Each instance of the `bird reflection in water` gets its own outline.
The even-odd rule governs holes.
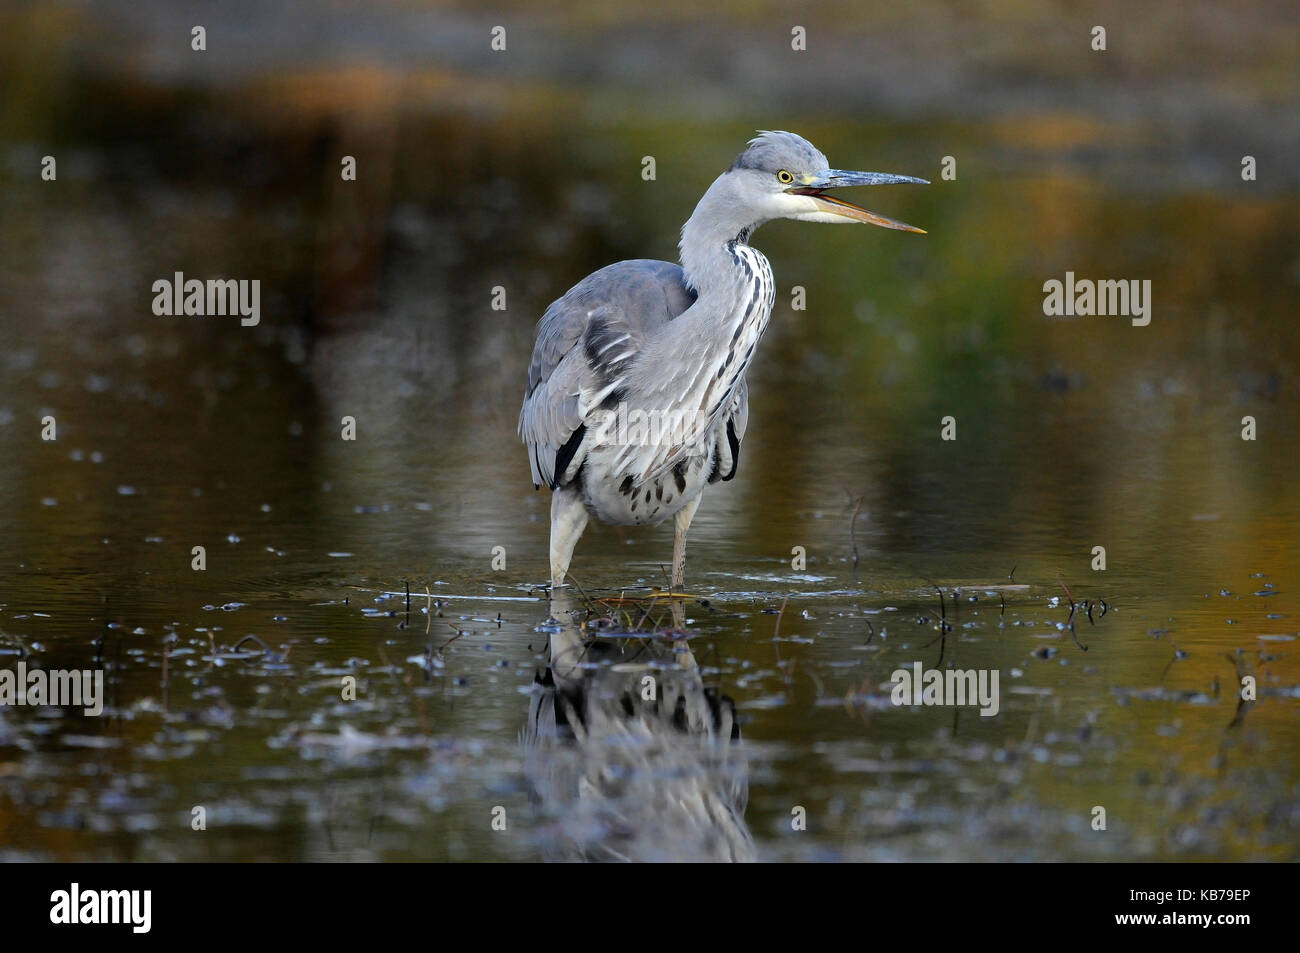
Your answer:
[[[680,634],[582,637],[576,627],[567,625],[550,635],[550,662],[532,685],[528,721],[522,733],[530,797],[543,818],[543,853],[549,861],[753,861],[756,851],[744,817],[748,796],[748,769],[732,700],[704,682],[689,644]]]

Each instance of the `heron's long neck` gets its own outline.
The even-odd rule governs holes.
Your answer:
[[[725,174],[715,181],[706,192],[683,228],[679,245],[681,261],[686,281],[701,298],[715,294],[731,295],[738,282],[746,282],[751,276],[743,262],[738,260],[732,248],[736,243],[747,244],[750,234],[762,223],[754,221],[753,213],[745,211],[744,204],[733,192],[734,187]]]
[[[747,243],[750,234],[759,224],[733,191],[734,185],[724,175],[713,183],[683,228],[680,249],[685,280],[698,295],[694,305],[672,322],[673,334],[663,336],[647,350],[648,367],[669,368],[672,381],[664,390],[688,396],[711,419],[732,400],[770,318],[774,293],[773,275],[765,257]]]

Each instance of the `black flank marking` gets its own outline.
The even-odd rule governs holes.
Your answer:
[[[673,467],[673,477],[678,489],[679,493],[684,493],[686,487],[685,470],[685,464],[683,460]]]
[[[622,495],[631,495],[632,491],[632,484],[633,478],[629,475],[624,478],[624,480],[620,483],[619,490]]]
[[[733,421],[728,420],[727,425],[727,436],[732,456],[732,467],[729,473],[721,478],[724,481],[728,481],[734,478],[737,470],[740,450],[740,443],[736,434]]]
[[[551,488],[555,490],[563,479],[564,474],[582,442],[586,431],[585,423],[578,427],[556,454],[555,467]]]

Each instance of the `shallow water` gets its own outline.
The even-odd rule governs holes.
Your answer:
[[[170,91],[86,77],[87,98],[116,104],[115,119],[57,120],[63,165],[57,190],[20,173],[44,147],[12,129],[3,145],[5,226],[0,237],[0,665],[106,669],[110,704],[98,720],[55,709],[0,708],[0,859],[463,860],[573,856],[617,840],[639,856],[695,858],[725,842],[760,859],[1296,859],[1300,810],[1297,552],[1297,203],[1293,185],[1211,187],[1122,138],[1083,158],[1050,142],[1053,121],[1017,116],[1000,128],[951,121],[797,125],[839,164],[930,176],[932,187],[881,193],[872,208],[928,228],[929,236],[775,223],[755,236],[778,278],[778,308],[750,376],[751,418],[736,481],[707,490],[688,548],[689,638],[643,638],[665,607],[627,604],[606,632],[602,678],[652,672],[706,714],[690,731],[646,717],[626,736],[613,708],[583,745],[563,743],[542,757],[520,740],[554,632],[545,595],[548,494],[533,491],[514,429],[535,318],[576,279],[618,257],[672,257],[678,225],[753,125],[682,121],[671,132],[607,118],[593,128],[518,112],[455,115],[413,107],[369,126],[283,89],[260,105],[234,93]],[[579,545],[572,572],[589,598],[640,597],[664,582],[672,531],[592,528]],[[1111,318],[1045,319],[1041,283],[1065,274],[1151,279],[1155,297],[1150,327]],[[174,273],[261,278],[263,319],[154,317],[149,285]],[[916,662],[1000,672],[1000,713],[891,705],[889,675]],[[674,811],[645,793],[680,788],[707,805],[746,803],[742,814]],[[704,692],[733,700],[740,743],[714,736]],[[365,173],[350,191],[333,182],[335,155],[360,151]],[[954,184],[939,182],[934,155],[975,156]],[[1238,674],[1258,677],[1259,700],[1238,705]],[[657,182],[636,175],[645,152],[661,156]],[[807,288],[807,311],[790,310],[792,286]],[[57,441],[39,439],[44,416],[56,417]],[[507,287],[508,309],[489,308],[495,285]],[[1257,419],[1258,440],[1240,439],[1244,415]],[[341,440],[342,417],[356,418],[357,440]],[[206,547],[206,570],[191,569],[192,546]],[[956,417],[957,440],[939,439],[946,415]],[[1094,806],[1106,808],[1107,831],[1091,829]]]

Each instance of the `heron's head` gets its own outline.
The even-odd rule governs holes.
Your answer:
[[[742,203],[758,215],[759,222],[781,218],[824,223],[864,222],[884,227],[919,233],[925,230],[882,216],[839,198],[826,194],[827,190],[846,187],[903,183],[930,184],[924,179],[887,173],[846,171],[830,168],[826,156],[805,139],[789,132],[763,131],[747,147],[724,176],[733,201]]]

